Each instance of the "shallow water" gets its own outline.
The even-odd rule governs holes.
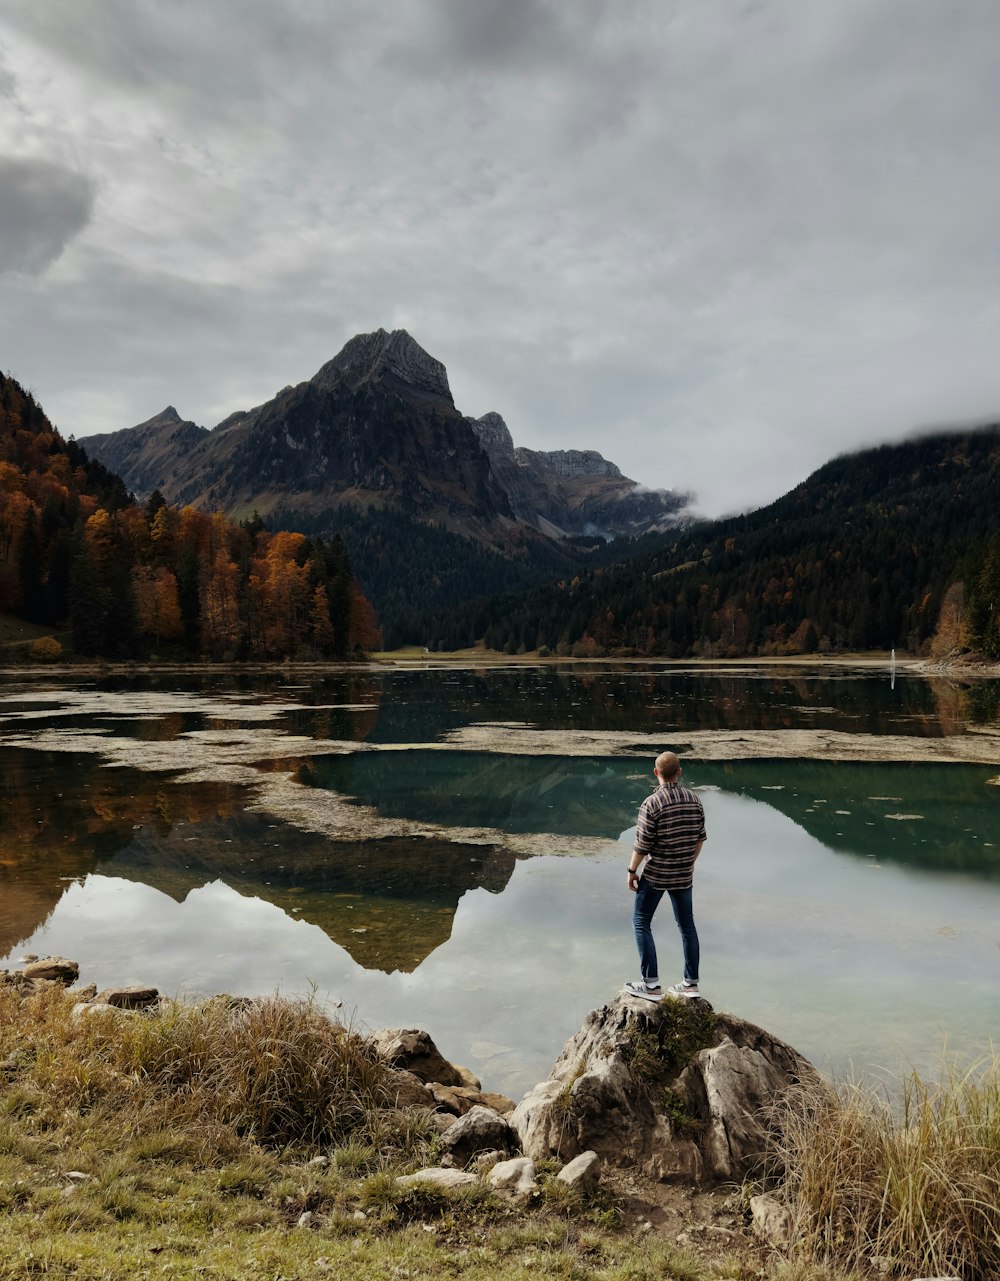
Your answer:
[[[703,729],[743,730],[751,755],[753,735],[813,726],[859,735],[902,734],[914,743],[915,762],[686,759],[686,780],[702,792],[709,834],[695,884],[705,992],[717,1006],[764,1024],[828,1071],[896,1072],[900,1059],[930,1070],[945,1044],[965,1060],[985,1050],[1000,1024],[1000,791],[997,765],[922,762],[920,742],[995,729],[996,683],[964,689],[916,678],[774,675],[515,668],[484,671],[347,671],[326,681],[279,681],[251,688],[220,680],[8,687],[0,701],[0,965],[26,954],[57,952],[80,960],[82,982],[152,982],[168,993],[318,992],[369,1025],[426,1026],[447,1056],[471,1066],[489,1087],[517,1095],[547,1073],[563,1041],[636,970],[624,873],[637,805],[651,787],[650,755],[621,755],[620,734],[653,735],[670,747]],[[516,720],[539,734],[537,755],[455,750],[447,741],[454,730]],[[656,920],[663,972],[672,980],[681,952],[666,911]],[[559,755],[553,730],[584,730],[597,735],[592,755]]]

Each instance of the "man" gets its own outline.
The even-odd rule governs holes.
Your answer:
[[[665,989],[667,994],[688,998],[699,997],[699,942],[692,911],[693,867],[706,838],[703,807],[697,796],[681,783],[681,764],[676,754],[668,751],[657,756],[653,770],[660,786],[640,806],[635,842],[628,868],[628,888],[635,893],[633,924],[640,958],[641,980],[624,984],[626,993],[658,1002],[664,993],[658,974],[657,956],[651,929],[652,918],[665,892],[669,894],[683,946],[684,980]],[[646,863],[640,880],[638,870],[644,859]]]

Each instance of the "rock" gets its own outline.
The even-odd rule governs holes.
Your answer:
[[[529,1197],[538,1191],[535,1162],[530,1158],[521,1156],[497,1163],[486,1175],[486,1180],[496,1191],[508,1196],[518,1198]]]
[[[26,979],[41,979],[60,982],[68,985],[77,981],[79,977],[79,964],[75,961],[61,957],[54,956],[32,961],[25,965],[22,972]]]
[[[157,1004],[159,997],[158,988],[138,985],[104,989],[97,997],[97,1002],[117,1008],[134,1009],[142,1009]]]
[[[456,1067],[443,1058],[428,1032],[415,1029],[381,1029],[371,1035],[379,1054],[394,1067],[404,1069],[415,1075],[421,1082],[466,1088],[464,1079]]]
[[[115,1007],[103,1002],[87,1001],[76,1003],[72,1008],[71,1013],[71,1017],[76,1019],[98,1015],[110,1011],[114,1011]]]
[[[79,1001],[83,1002],[93,1000],[97,994],[97,988],[95,982],[83,987],[76,987],[70,988],[68,994],[75,997]]]
[[[475,1106],[484,1106],[503,1115],[508,1115],[514,1110],[515,1102],[506,1096],[461,1086],[445,1086],[433,1083],[426,1087],[433,1099],[438,1106],[458,1116],[464,1115]]]
[[[473,1173],[452,1169],[433,1167],[421,1170],[409,1175],[399,1177],[395,1180],[396,1186],[409,1187],[422,1182],[431,1184],[444,1190],[449,1190],[474,1184],[478,1181],[478,1176]]]
[[[493,1149],[509,1153],[518,1148],[517,1136],[507,1121],[491,1109],[477,1105],[451,1125],[441,1137],[441,1149],[458,1163],[465,1164],[478,1154]]]
[[[537,1160],[555,1156],[567,1161],[590,1149],[616,1166],[637,1166],[647,1178],[693,1180],[739,1180],[757,1169],[763,1157],[765,1130],[762,1115],[784,1092],[801,1086],[822,1087],[818,1074],[797,1052],[762,1029],[728,1014],[715,1014],[706,1001],[638,1003],[620,993],[610,1005],[591,1012],[580,1031],[566,1044],[550,1075],[524,1097],[510,1118],[525,1153]],[[687,1040],[692,1047],[682,1056],[677,1048]]]
[[[301,1213],[298,1218],[296,1224],[296,1228],[308,1228],[312,1223],[315,1216],[313,1211],[308,1210]]]
[[[503,1116],[508,1116],[515,1110],[516,1102],[512,1099],[502,1094],[491,1092],[481,1092],[479,1098],[483,1105],[490,1108]]]
[[[459,1065],[453,1065],[456,1071],[460,1077],[462,1086],[475,1091],[481,1091],[482,1087],[481,1080],[473,1074],[471,1070],[466,1067]]]
[[[751,1197],[749,1202],[755,1234],[762,1240],[778,1249],[787,1249],[793,1239],[794,1225],[790,1210],[770,1194],[759,1194]]]
[[[389,1081],[390,1097],[394,1097],[394,1106],[399,1107],[425,1107],[433,1110],[438,1102],[431,1090],[412,1072],[399,1069],[390,1069]]]
[[[601,1160],[595,1151],[587,1151],[576,1157],[563,1167],[557,1176],[557,1181],[582,1191],[586,1191],[596,1187],[600,1176]]]

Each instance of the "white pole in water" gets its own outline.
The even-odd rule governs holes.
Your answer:
[[[892,690],[894,690],[895,682],[895,667],[896,663],[895,658],[895,649],[891,648],[891,681],[890,686]]]

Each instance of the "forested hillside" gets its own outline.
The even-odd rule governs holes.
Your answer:
[[[32,396],[10,378],[0,374],[0,611],[55,629],[67,629],[72,650],[83,656],[130,658],[155,652],[221,658],[343,657],[379,643],[373,611],[354,583],[343,544],[294,533],[269,533],[257,522],[236,525],[223,516],[168,506],[157,493],[143,507],[132,502],[121,480],[56,431]],[[57,657],[61,644],[47,637],[36,656]]]
[[[513,652],[544,647],[558,654],[596,655],[611,653],[672,657],[758,655],[893,647],[915,653],[926,651],[941,622],[944,636],[1000,658],[1000,427],[974,431],[930,436],[834,459],[779,501],[748,515],[697,525],[664,540],[659,549],[631,561],[599,566],[519,595],[473,602],[445,617],[426,614],[410,620],[411,639],[448,649],[484,638],[487,646]]]
[[[423,525],[394,510],[371,507],[365,511],[344,507],[315,514],[278,509],[267,520],[268,528],[296,528],[307,532],[336,528],[347,549],[352,568],[366,595],[378,604],[378,613],[386,648],[395,648],[415,638],[422,644],[423,624],[414,625],[413,616],[440,618],[472,598],[522,591],[565,573],[574,573],[581,564],[601,554],[606,545],[603,539],[578,537],[557,542],[537,537],[517,555],[506,555],[442,528]]]

